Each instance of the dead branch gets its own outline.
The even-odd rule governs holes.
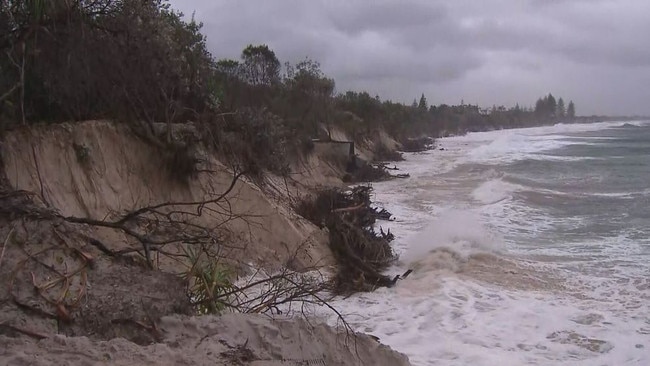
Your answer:
[[[400,178],[404,179],[405,178],[409,178],[410,176],[409,172],[404,174],[400,174],[392,175],[391,176],[396,178]]]
[[[13,86],[6,92],[1,96],[0,97],[0,103],[5,99],[12,95],[13,93],[13,92],[21,86],[21,84],[22,83],[18,82]]]
[[[360,205],[344,208],[340,208],[332,210],[333,213],[337,213],[353,211],[363,208],[365,205],[364,203],[358,204]]]
[[[94,238],[88,238],[89,243],[98,249],[105,254],[111,257],[115,257],[116,253],[112,251],[105,245],[100,241]]]
[[[26,329],[22,328],[12,325],[4,323],[0,323],[0,327],[4,327],[27,336],[40,340],[48,338],[49,336],[36,332]]]
[[[0,253],[0,269],[1,267],[3,258],[10,239],[14,231],[14,228],[12,227],[7,235],[3,245],[2,251]]]
[[[13,297],[13,301],[19,308],[42,317],[52,319],[58,319],[57,315],[38,308],[33,306],[31,306],[20,301],[14,296]]]
[[[100,220],[84,217],[65,217],[51,209],[46,209],[48,219],[62,219],[65,223],[84,224],[117,230],[140,243],[143,247],[112,250],[99,240],[80,233],[80,237],[106,255],[114,257],[140,251],[152,267],[152,252],[170,256],[177,256],[179,260],[188,258],[186,254],[178,254],[165,251],[165,245],[181,243],[189,244],[204,256],[189,268],[188,272],[201,272],[197,266],[201,263],[218,265],[223,255],[219,252],[228,246],[219,239],[216,231],[223,222],[218,222],[208,227],[192,222],[192,218],[208,213],[222,215],[224,223],[234,219],[246,219],[244,215],[234,213],[228,196],[237,193],[236,184],[244,172],[234,172],[232,180],[225,191],[203,201],[167,202],[140,208],[111,219]],[[237,286],[229,282],[220,283],[207,292],[208,296],[191,304],[197,306],[213,304],[212,310],[229,309],[242,312],[273,313],[292,312],[294,308],[303,309],[305,305],[324,306],[335,312],[348,331],[352,330],[340,313],[328,303],[327,291],[333,290],[334,283],[317,272],[320,268],[313,266],[311,274],[300,273],[286,268],[277,273],[270,275],[261,271],[247,283]],[[37,296],[45,300],[52,309],[40,312],[41,316],[69,322],[73,320],[73,311],[87,292],[87,269],[94,261],[94,257],[76,246],[64,233],[54,229],[53,234],[57,245],[47,247],[34,253],[24,250],[27,257],[24,262],[32,260],[54,273],[46,279],[32,272],[31,283]],[[63,273],[36,257],[47,251],[61,247],[70,248],[83,264],[69,273]],[[360,197],[370,191],[360,188],[353,193],[359,197],[343,205],[328,207],[328,213],[347,218],[353,217],[353,221],[366,222],[357,218],[357,212],[373,212]],[[0,199],[14,200],[18,198],[27,202],[38,196],[28,192],[0,193]],[[21,217],[33,218],[32,206],[26,206],[20,201],[26,215]],[[152,332],[152,327],[145,323],[134,324]],[[76,289],[74,299],[70,299],[74,279]],[[27,311],[36,311],[33,307],[17,305],[16,305]],[[298,255],[299,247],[293,255],[294,259]],[[25,265],[19,263],[18,272]]]
[[[338,263],[337,283],[334,287],[336,292],[341,293],[360,291],[370,291],[381,286],[391,287],[394,283],[393,279],[381,273],[396,257],[388,243],[395,238],[390,232],[386,233],[380,227],[380,233],[375,232],[374,225],[378,218],[385,219],[390,218],[391,214],[384,209],[380,211],[370,206],[370,195],[372,190],[371,186],[358,186],[348,193],[332,190],[320,192],[314,201],[308,200],[301,203],[296,208],[300,214],[319,226],[326,226],[330,234],[330,247]]]
[[[388,170],[399,170],[399,169],[394,163],[393,167],[388,166],[388,164],[383,162],[379,162],[381,163],[376,163],[376,165],[378,168],[382,168]]]
[[[127,213],[115,221],[107,221],[81,217],[60,217],[66,221],[72,223],[85,224],[93,226],[110,228],[118,230],[135,239],[142,245],[145,259],[152,266],[151,252],[155,251],[154,247],[178,243],[195,243],[218,240],[212,229],[193,224],[182,216],[201,216],[207,205],[221,203],[232,192],[238,181],[245,173],[244,171],[235,171],[229,186],[226,190],[214,198],[200,201],[180,202],[166,202],[150,206],[143,207]],[[144,221],[151,223],[153,227],[172,233],[165,235],[157,235],[141,233],[136,227],[138,222]],[[97,247],[103,252],[112,256],[119,255],[135,251],[130,249],[119,252],[112,251],[96,240],[90,243]],[[196,210],[181,210],[177,207],[196,207]],[[162,208],[172,207],[177,208],[168,212],[161,211]]]
[[[233,190],[237,182],[247,172],[242,171],[240,172],[235,172],[234,176],[228,189],[214,199],[200,201],[180,202],[167,202],[141,208],[124,215],[121,219],[116,221],[117,224],[121,224],[138,216],[164,207],[175,206],[197,206],[197,215],[201,215],[201,211],[205,205],[219,202]]]

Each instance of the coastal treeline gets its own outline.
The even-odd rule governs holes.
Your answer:
[[[573,101],[569,101],[568,106],[565,103],[562,97],[556,100],[552,94],[548,94],[547,96],[538,99],[536,103],[534,112],[541,120],[545,119],[549,120],[558,119],[566,119],[571,120],[575,119],[575,106]]]
[[[238,57],[218,60],[209,53],[200,23],[187,19],[163,0],[102,0],[84,1],[8,0],[0,3],[0,126],[2,130],[28,124],[101,119],[111,119],[129,124],[143,136],[165,143],[165,138],[155,134],[154,124],[198,123],[211,136],[213,143],[231,156],[277,172],[286,171],[286,162],[293,150],[308,146],[312,138],[328,138],[330,129],[335,126],[360,140],[380,128],[399,140],[425,135],[434,137],[484,130],[529,126],[570,120],[575,117],[575,105],[571,102],[565,107],[563,98],[556,101],[551,94],[539,99],[534,108],[496,106],[485,108],[470,104],[449,105],[429,103],[423,94],[411,105],[382,99],[364,91],[337,92],[335,81],[323,73],[318,61],[306,59],[293,63],[280,61],[273,50],[265,45],[247,45]]]

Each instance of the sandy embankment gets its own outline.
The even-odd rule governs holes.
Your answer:
[[[54,336],[38,342],[23,338],[14,340],[0,335],[0,364],[5,365],[209,365],[255,365],[259,366],[302,365],[383,365],[390,366],[409,365],[406,356],[393,351],[366,335],[354,335],[336,332],[334,328],[321,324],[308,324],[304,319],[276,320],[260,315],[228,314],[223,316],[182,317],[176,316],[162,318],[159,327],[165,338],[160,342],[142,347],[119,337],[108,341],[98,341],[83,337]]]
[[[109,218],[117,213],[127,212],[144,206],[166,202],[200,201],[220,194],[226,190],[233,178],[232,172],[213,155],[204,151],[197,152],[202,162],[200,168],[207,171],[186,183],[171,179],[162,162],[159,150],[143,142],[128,131],[127,127],[101,121],[93,121],[73,125],[61,124],[14,132],[5,137],[2,143],[2,157],[7,177],[12,188],[35,192],[49,205],[65,216],[87,217],[102,220]],[[326,266],[332,263],[325,249],[326,235],[311,223],[292,213],[289,209],[270,198],[255,185],[240,180],[228,197],[227,213],[221,206],[203,213],[199,223],[223,222],[223,233],[233,246],[246,247],[245,254],[235,250],[227,254],[234,258],[271,266],[281,264],[306,241],[310,241],[301,257],[305,266],[311,265],[310,258],[320,258]],[[107,243],[119,246],[110,249],[121,249],[119,241],[107,239]],[[83,149],[85,157],[80,159],[78,149]],[[310,174],[319,174],[318,169]]]
[[[129,365],[152,364],[183,365],[245,364],[268,365],[295,364],[336,364],[408,365],[405,357],[382,346],[367,336],[355,337],[346,342],[346,336],[325,325],[312,326],[301,320],[274,320],[260,316],[231,314],[224,317],[193,317],[173,314],[190,314],[183,284],[175,274],[184,270],[183,265],[168,259],[155,257],[159,271],[146,270],[128,261],[112,259],[89,243],[88,237],[99,239],[113,251],[133,248],[138,245],[119,231],[62,222],[41,217],[18,218],[10,213],[0,216],[0,241],[4,241],[0,277],[0,364],[52,364],[83,365],[99,363]],[[4,137],[0,149],[9,189],[30,191],[45,205],[63,215],[108,220],[117,215],[143,206],[171,201],[177,202],[201,200],[220,194],[229,186],[233,174],[213,155],[200,150],[204,173],[188,182],[173,181],[160,162],[160,152],[139,140],[123,128],[107,122],[87,122],[82,124],[45,126],[11,133]],[[208,211],[196,222],[207,225],[218,223],[223,230],[223,240],[232,245],[223,253],[233,262],[272,269],[289,264],[295,268],[330,267],[333,262],[327,243],[327,233],[295,214],[283,203],[249,182],[239,180],[225,204]],[[297,180],[329,184],[336,182],[336,167],[313,155],[303,165],[306,169]],[[270,188],[286,196],[296,195],[301,185],[270,184]],[[19,334],[16,329],[27,330],[46,338],[39,341]],[[94,257],[91,266],[80,252]]]

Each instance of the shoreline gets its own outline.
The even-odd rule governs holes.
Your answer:
[[[579,242],[580,246],[573,247],[569,237],[564,243],[562,233],[554,238],[552,226],[536,234],[535,222],[577,223],[542,215],[531,217],[518,211],[507,212],[506,204],[529,199],[518,190],[534,190],[536,186],[508,187],[505,177],[514,161],[539,158],[533,149],[522,154],[518,144],[511,144],[512,138],[525,137],[524,142],[543,151],[564,148],[553,141],[570,137],[573,144],[581,144],[574,139],[585,136],[585,146],[591,146],[593,132],[611,130],[614,137],[623,132],[634,134],[639,128],[619,122],[598,125],[563,125],[529,130],[488,132],[484,134],[438,141],[446,150],[413,157],[423,168],[410,170],[414,182],[399,190],[389,182],[376,185],[378,201],[394,200],[401,209],[385,202],[386,208],[409,219],[396,222],[396,246],[407,248],[420,263],[411,276],[396,288],[368,294],[355,295],[339,306],[345,314],[351,314],[354,327],[379,337],[383,342],[408,355],[413,364],[499,364],[503,362],[546,364],[552,360],[561,365],[620,364],[628,354],[640,363],[648,346],[639,337],[647,332],[639,306],[648,293],[642,273],[645,265],[624,256],[626,251],[641,251],[639,238],[614,236],[606,240]],[[484,247],[489,236],[477,228],[476,222],[488,225],[488,234],[511,233],[511,238],[496,238],[496,253]],[[630,196],[597,194],[589,197],[606,202],[634,203]],[[434,155],[440,153],[456,154],[456,147],[462,164],[445,161]],[[404,238],[405,227],[421,232]],[[458,167],[437,177],[435,170]],[[604,292],[620,295],[624,304],[608,295],[602,296]],[[573,161],[549,159],[551,166]],[[427,211],[420,220],[416,214],[419,210]],[[647,192],[635,188],[637,193],[647,198]],[[405,166],[410,163],[412,157],[406,156]],[[468,159],[461,157],[470,153],[475,155]],[[462,254],[463,244],[469,252]],[[547,250],[555,254],[540,255]]]

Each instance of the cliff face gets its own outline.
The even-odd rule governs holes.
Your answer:
[[[71,125],[63,124],[12,132],[3,139],[1,152],[6,174],[12,188],[34,192],[49,206],[56,209],[64,216],[86,217],[101,220],[146,206],[168,202],[189,202],[207,200],[226,191],[233,180],[233,172],[226,168],[213,154],[199,150],[201,172],[184,182],[174,178],[175,172],[168,169],[159,149],[140,140],[124,127],[103,121],[92,121]],[[270,198],[256,186],[240,179],[227,197],[227,209],[223,207],[207,211],[198,220],[208,224],[221,223],[225,239],[235,247],[245,248],[228,254],[237,260],[267,265],[271,267],[281,265],[301,247],[299,265],[310,266],[314,260],[327,265],[332,264],[327,247],[327,235],[312,224],[296,215]]]

